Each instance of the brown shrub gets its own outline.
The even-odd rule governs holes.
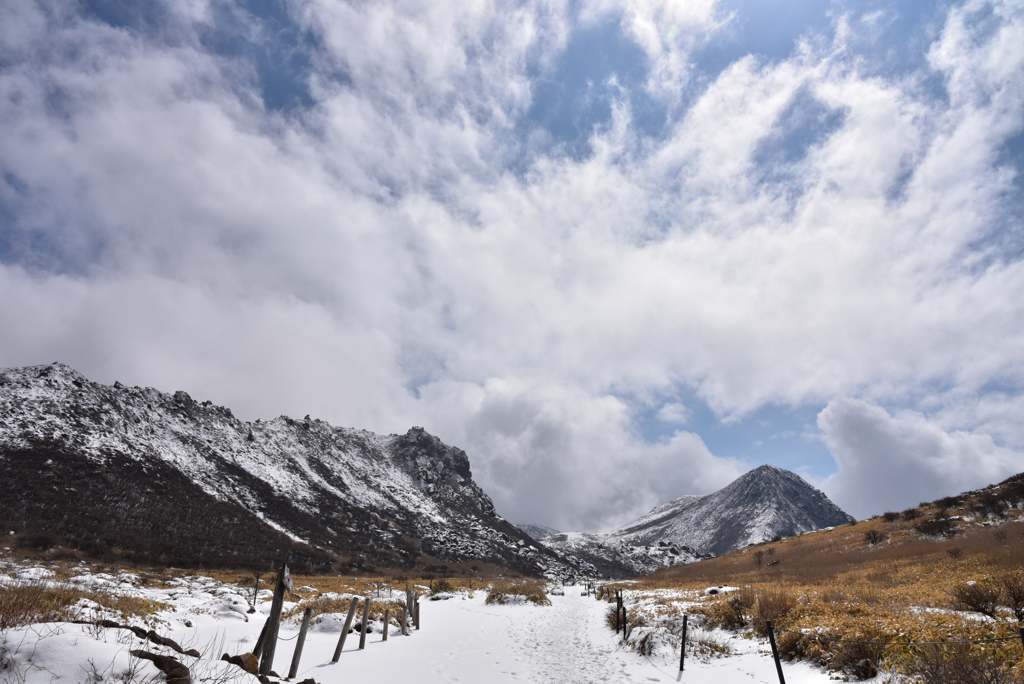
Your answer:
[[[869,679],[878,675],[878,666],[886,648],[885,644],[890,640],[889,635],[875,629],[871,628],[834,644],[829,666],[836,670],[841,670],[860,680]]]
[[[900,519],[900,513],[891,511],[888,511],[884,513],[883,512],[882,517],[883,521],[888,523],[895,522]]]
[[[1005,573],[998,577],[997,584],[1000,590],[1000,599],[1002,604],[1010,609],[1019,623],[1024,623],[1024,572],[1018,570]]]
[[[922,513],[918,508],[909,508],[901,512],[902,519],[906,521],[911,521],[917,519],[921,517]]]
[[[864,541],[870,545],[876,545],[884,541],[887,537],[887,535],[880,531],[875,529],[865,531],[864,536]]]
[[[765,624],[769,621],[776,624],[790,614],[796,603],[794,598],[786,589],[776,588],[769,588],[757,593],[757,603],[754,623],[759,631],[765,631]]]
[[[726,599],[710,605],[706,613],[710,627],[720,627],[731,630],[738,630],[748,625],[747,611],[753,607],[757,600],[755,592],[748,586],[731,594]]]
[[[956,535],[959,531],[959,527],[950,519],[942,517],[932,519],[920,522],[915,525],[915,529],[926,536],[935,537],[951,537]]]
[[[487,597],[485,601],[488,604],[505,604],[518,602],[519,599],[541,606],[551,605],[550,601],[545,592],[545,584],[541,581],[524,578],[520,579],[507,579],[494,581],[489,588]]]
[[[956,644],[944,647],[932,645],[919,647],[909,667],[910,673],[919,678],[923,684],[1024,684],[1024,681],[1007,666],[980,652],[974,651],[966,644]]]
[[[976,582],[974,583],[960,583],[956,585],[948,592],[951,599],[951,605],[955,610],[977,612],[989,617],[995,620],[1000,596],[1000,588],[985,582]]]

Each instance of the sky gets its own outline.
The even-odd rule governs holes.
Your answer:
[[[594,531],[611,529],[676,496],[712,492],[766,462],[796,471],[858,518],[996,482],[1024,469],[1024,8],[1017,2],[702,0],[343,1],[339,0],[3,0],[0,11],[0,368],[63,361],[95,381],[180,390],[231,408],[241,419],[311,416],[388,435],[420,426],[468,452],[475,478],[509,520]]]

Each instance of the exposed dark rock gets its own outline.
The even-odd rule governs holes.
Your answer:
[[[250,653],[245,653],[233,656],[229,656],[226,652],[221,659],[222,660],[238,666],[248,673],[254,675],[258,674],[258,660],[254,654]]]
[[[146,659],[152,661],[159,670],[165,674],[167,684],[190,684],[191,680],[191,675],[188,667],[184,665],[172,657],[155,654],[141,650],[133,650],[129,653],[137,658]]]

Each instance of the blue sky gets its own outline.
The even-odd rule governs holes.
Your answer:
[[[508,518],[566,529],[608,529],[676,496],[713,491],[751,467],[770,462],[806,476],[855,516],[868,515],[990,483],[1024,469],[1024,206],[1024,10],[1018,2],[860,2],[661,0],[346,3],[335,0],[9,1],[0,11],[0,367],[64,360],[95,380],[180,389],[227,406],[246,419],[312,414],[338,424],[389,433],[420,425],[468,451],[476,477]]]

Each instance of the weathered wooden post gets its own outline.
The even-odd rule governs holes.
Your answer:
[[[414,605],[414,623],[416,631],[420,630],[420,603],[418,597]]]
[[[304,612],[300,630],[287,679],[291,679],[295,677],[297,673],[306,636],[309,626],[312,614],[312,607],[307,607]]]
[[[389,626],[390,611],[389,609],[385,609],[383,617],[383,630],[382,641],[387,641],[389,634]]]
[[[407,625],[407,606],[403,605],[401,613],[401,619],[400,623],[401,635],[408,636]]]
[[[255,578],[255,582],[252,601],[250,610],[248,611],[250,614],[256,612],[256,605],[258,598],[260,578],[261,578],[261,574],[259,571],[255,571],[254,574]]]
[[[277,580],[271,611],[268,620],[265,639],[261,645],[262,654],[257,654],[260,658],[259,674],[267,675],[272,669],[279,629],[285,591],[292,590],[294,585],[286,564],[282,564]]]
[[[270,623],[268,619],[264,624],[255,646],[252,652],[258,660],[260,657],[266,638],[266,634]]]
[[[681,653],[679,669],[681,673],[684,669],[685,652],[687,635],[687,622],[688,616],[684,614],[683,618],[683,622],[681,644]]]
[[[370,607],[370,596],[367,596],[364,600],[364,607],[361,625],[361,632],[360,636],[359,649],[364,649],[365,647],[368,622]]]
[[[772,652],[776,667],[780,683],[781,684],[785,684],[785,680],[781,665],[772,625],[770,621],[766,621],[766,627]]]
[[[358,598],[353,598],[350,605],[346,620],[332,659],[334,663],[338,662],[341,653],[355,613],[358,602]]]

